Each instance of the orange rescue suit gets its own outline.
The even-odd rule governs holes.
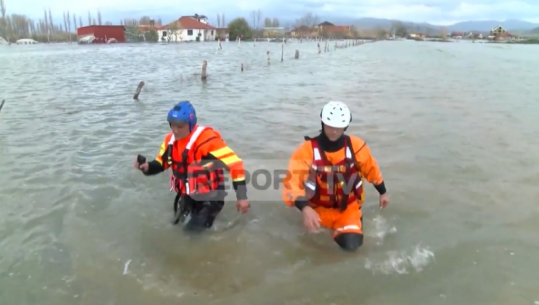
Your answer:
[[[345,136],[345,144],[343,148],[335,152],[326,152],[319,146],[316,138],[312,139],[307,138],[293,154],[289,163],[287,176],[283,181],[283,200],[289,206],[294,207],[297,198],[306,198],[310,206],[319,214],[322,226],[332,230],[335,238],[339,233],[352,232],[362,234],[362,213],[361,208],[365,198],[363,184],[364,179],[371,183],[377,185],[383,182],[381,171],[369,148],[363,140],[354,136]],[[327,183],[328,176],[334,179],[332,183]],[[341,176],[338,180],[336,176]]]
[[[239,181],[244,180],[244,170],[242,161],[224,142],[218,132],[209,127],[197,125],[191,134],[184,139],[176,141],[173,134],[169,133],[165,138],[160,151],[156,159],[162,165],[164,169],[171,168],[171,190],[183,195],[191,196],[202,195],[208,195],[218,190],[222,190],[224,186],[224,177],[223,164],[230,172],[231,176],[234,181]]]
[[[346,210],[347,206],[361,200],[363,193],[362,177],[356,166],[355,156],[352,152],[349,136],[344,138],[344,158],[336,163],[330,162],[321,148],[317,138],[312,139],[308,138],[305,139],[311,142],[313,157],[311,168],[309,172],[309,177],[305,182],[306,196],[311,204],[316,207],[320,206],[328,208],[337,208],[342,210]]]

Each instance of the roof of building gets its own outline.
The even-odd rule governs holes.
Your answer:
[[[178,20],[181,25],[183,29],[200,29],[215,30],[216,28],[207,24],[204,23],[197,20],[193,17],[185,16],[183,16]]]
[[[193,18],[208,19],[208,17],[204,15],[199,15],[195,13],[194,15],[190,16],[181,16],[184,17],[189,17]]]
[[[90,25],[86,26],[78,27],[78,29],[83,28],[96,28],[100,27],[111,28],[124,27],[124,25]]]
[[[179,20],[174,20],[166,25],[165,28],[172,29],[177,29],[175,30],[181,29],[185,29],[185,27],[181,24]]]
[[[317,25],[320,26],[333,26],[335,25],[327,21],[325,21]]]

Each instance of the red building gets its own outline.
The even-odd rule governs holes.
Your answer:
[[[77,40],[80,41],[84,38],[89,37],[95,37],[89,40],[89,43],[97,43],[120,42],[125,42],[125,30],[124,26],[102,25],[93,25],[89,26],[81,27],[77,29]]]

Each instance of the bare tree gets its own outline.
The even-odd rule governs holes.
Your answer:
[[[220,28],[221,28],[221,22],[220,15],[221,14],[217,13],[217,27]]]
[[[148,16],[144,16],[140,18],[139,23],[141,25],[150,25],[150,20],[152,19]]]
[[[177,42],[178,40],[179,22],[180,21],[176,20],[167,25],[167,39],[166,37],[167,42],[171,42],[169,41],[174,40],[174,42]]]
[[[9,35],[8,34],[6,18],[6,8],[4,0],[0,0],[0,10],[1,14],[0,25],[0,35],[5,35],[7,40],[8,38]]]
[[[250,15],[252,22],[252,27],[253,29],[257,29],[256,22],[256,11],[252,11],[251,10]]]
[[[98,9],[97,16],[97,21],[98,23],[96,24],[101,25],[102,25],[102,18],[101,13]]]
[[[63,26],[65,31],[67,32],[67,27],[66,14],[67,13],[63,12]]]
[[[67,11],[67,18],[68,32],[71,33],[71,17],[69,11]]]
[[[308,12],[301,18],[297,21],[298,25],[301,26],[305,26],[311,28],[317,25],[318,23],[318,16],[312,13],[313,12]]]
[[[49,23],[49,27],[50,35],[52,36],[54,35],[56,31],[55,30],[55,26],[53,21],[52,14],[50,9],[50,7],[48,11]]]
[[[446,27],[440,27],[440,34],[441,38],[443,41],[447,41],[447,31]]]
[[[262,13],[260,9],[258,9],[256,13],[256,27],[258,30],[260,26],[261,16],[262,18]]]
[[[50,28],[50,24],[48,20],[48,17],[46,9],[44,9],[44,29],[46,33],[47,37],[47,41],[50,42],[51,31]]]

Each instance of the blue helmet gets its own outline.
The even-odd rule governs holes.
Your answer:
[[[182,101],[177,104],[168,112],[167,121],[170,123],[174,122],[181,123],[188,123],[189,125],[190,131],[192,131],[197,123],[197,118],[195,109],[189,101]]]

